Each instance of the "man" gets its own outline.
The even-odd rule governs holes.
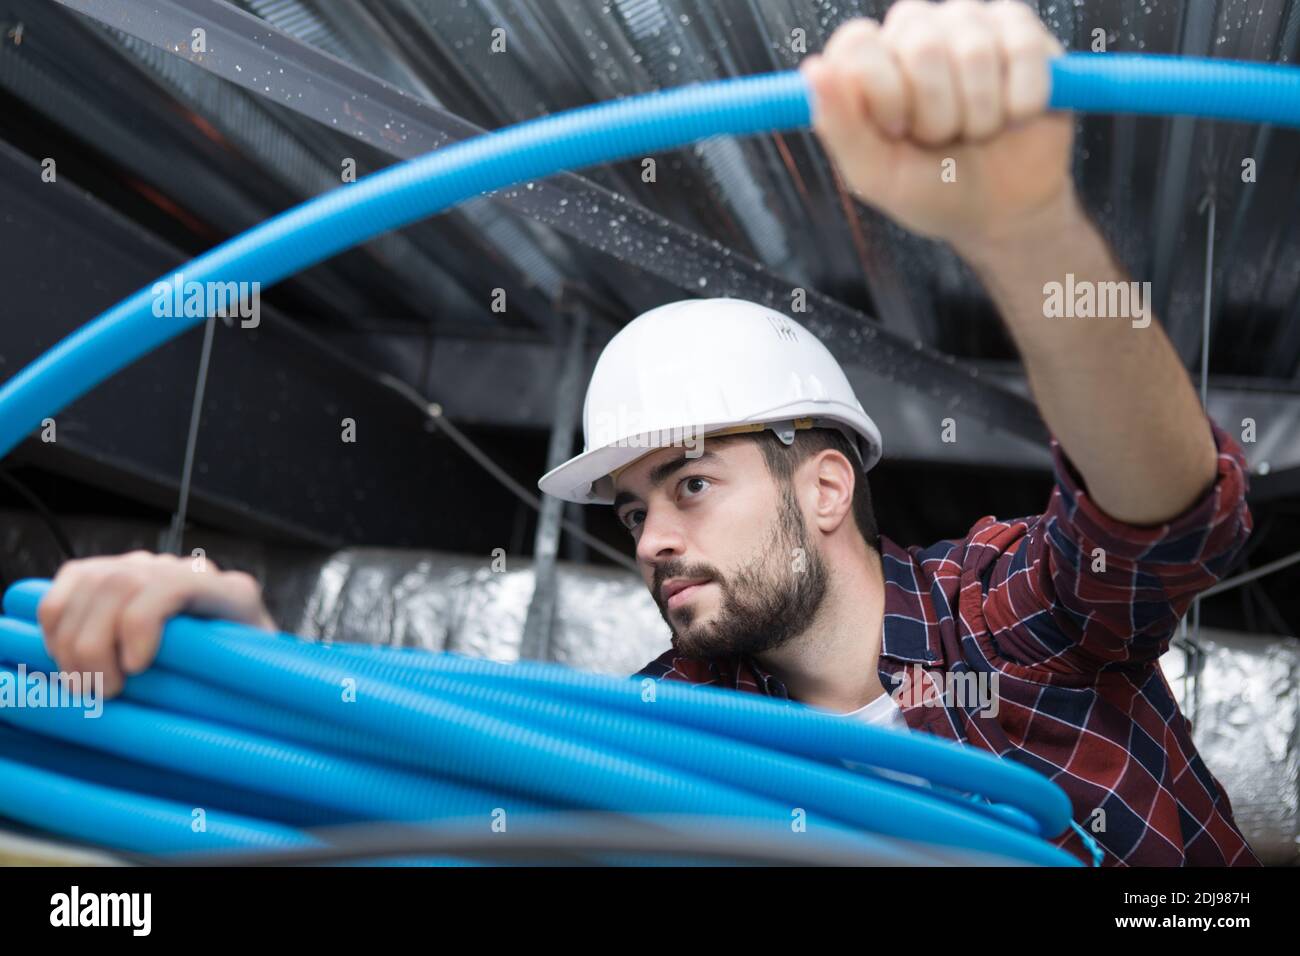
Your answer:
[[[595,371],[584,410],[585,452],[540,479],[541,489],[573,501],[612,503],[634,540],[637,563],[672,633],[673,648],[638,673],[757,692],[965,742],[1032,767],[1060,784],[1109,865],[1259,865],[1232,819],[1230,800],[1198,755],[1157,661],[1194,596],[1220,578],[1251,532],[1244,456],[1231,437],[1206,417],[1174,349],[1149,314],[1090,320],[1045,318],[1047,284],[1127,282],[1078,202],[1069,176],[1073,120],[1046,112],[1049,60],[1061,47],[1023,4],[899,0],[881,23],[850,20],[802,68],[814,93],[814,128],[851,191],[907,227],[951,244],[981,276],[1021,354],[1038,407],[1050,430],[1056,485],[1044,514],[1002,522],[986,516],[961,539],[904,549],[876,532],[866,473],[881,454],[881,438],[832,357],[800,324],[753,303],[726,299],[673,303],[640,316],[609,343]],[[165,618],[186,610],[273,628],[253,578],[236,573],[195,574],[179,559],[139,554],[68,563],[38,610],[51,652],[65,669],[104,671],[108,694],[151,663]],[[1090,854],[1076,831],[1055,841],[1086,861]]]
[[[542,489],[574,501],[611,503],[636,543],[636,560],[672,634],[672,648],[638,674],[758,692],[958,740],[1034,767],[1060,784],[1109,865],[1259,865],[1232,818],[1229,798],[1200,758],[1157,662],[1196,593],[1218,581],[1251,532],[1244,455],[1228,434],[1207,419],[1176,353],[1147,312],[1088,321],[1044,317],[1048,283],[1128,283],[1075,196],[1069,172],[1073,119],[1046,113],[1049,59],[1063,50],[1023,3],[901,2],[891,7],[883,23],[849,21],[802,68],[813,89],[815,130],[853,193],[914,231],[950,242],[986,284],[1024,360],[1033,393],[1049,430],[1057,485],[1043,515],[1009,521],[985,517],[961,539],[905,549],[877,534],[865,473],[879,456],[880,437],[837,368],[828,369],[808,331],[782,315],[736,300],[674,303],[640,316],[609,343],[595,368],[584,411],[587,451],[541,479]],[[1076,831],[1055,841],[1087,861],[1089,852]],[[667,445],[647,453],[631,433],[640,430]]]

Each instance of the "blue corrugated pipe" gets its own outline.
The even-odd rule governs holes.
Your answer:
[[[245,818],[219,810],[206,811],[199,827],[190,806],[88,782],[0,757],[0,815],[100,846],[157,854],[196,853],[221,850],[290,848],[320,845],[320,841],[299,830],[261,820]]]
[[[529,664],[527,670],[551,674],[549,692],[522,692],[507,679],[452,677],[399,663],[425,657],[380,649],[325,647],[232,624],[179,616],[168,622],[153,669],[128,679],[123,700],[107,702],[102,718],[86,721],[78,711],[29,710],[1,717],[33,731],[193,774],[389,819],[437,812],[420,801],[421,779],[432,789],[447,778],[524,797],[500,795],[504,806],[586,807],[632,812],[720,815],[786,831],[794,807],[804,808],[810,832],[833,833],[845,843],[878,853],[890,847],[877,836],[976,852],[1043,865],[1075,865],[1079,862],[1038,835],[1060,833],[1069,822],[1069,804],[1057,786],[1026,768],[938,739],[909,736],[759,699],[744,702],[771,718],[769,739],[780,746],[748,744],[672,721],[727,705],[744,695],[721,691],[680,695],[675,687],[633,716],[610,704],[622,692],[640,696],[641,681],[595,676],[554,665]],[[1010,814],[985,813],[972,805],[836,766],[836,755],[887,768],[899,746],[936,781],[960,779],[964,788],[982,792],[981,781],[991,781],[995,790],[1017,783]],[[258,708],[289,710],[315,722],[323,745],[337,728],[361,738],[398,743],[411,770],[308,750],[277,735],[296,728],[282,720],[250,730],[231,727],[232,721],[257,722]],[[28,620],[49,582],[27,581],[9,588],[0,620],[0,659],[51,669],[38,628]],[[188,711],[204,710],[204,695],[187,693],[189,686],[217,689],[216,711],[185,718],[160,710],[166,693],[186,697]],[[824,762],[799,754],[804,738],[816,739],[819,725],[845,732],[839,754],[823,742]],[[577,702],[555,691],[566,682],[615,690],[606,701]],[[343,703],[340,688],[353,681],[357,699]],[[396,804],[391,792],[413,794]],[[495,665],[504,677],[514,665]],[[388,796],[369,792],[382,784]]]
[[[124,702],[108,708],[98,721],[85,721],[75,709],[55,712],[0,710],[0,721],[190,774],[203,775],[234,785],[257,779],[259,788],[290,799],[307,792],[332,809],[350,811],[363,818],[416,819],[478,814],[486,818],[505,798],[478,790],[462,795],[458,786],[449,794],[417,775],[398,774],[371,764],[334,758],[330,738],[349,728],[310,723],[321,747],[311,751],[283,743],[284,720],[261,726],[238,695],[212,701],[201,683],[156,669],[128,680],[127,698],[154,705],[151,709]],[[1033,855],[1040,847],[1038,823],[1015,808],[974,806],[997,822],[969,817],[970,803],[946,797],[942,791],[910,789],[833,769],[817,762],[699,732],[588,706],[577,711],[569,704],[539,695],[520,695],[494,682],[454,680],[428,675],[422,685],[469,707],[516,719],[520,725],[541,726],[569,739],[583,738],[692,774],[779,800],[790,795],[793,780],[801,781],[801,804],[812,813],[901,839],[946,827],[950,845],[978,849],[1009,840]],[[20,657],[30,666],[47,667],[37,627],[4,617],[0,622],[0,657]],[[494,783],[495,768],[471,769],[441,759],[414,757],[419,770],[467,773]],[[354,655],[342,662],[346,669],[368,678],[382,677],[388,669],[374,652],[370,661]],[[254,734],[165,712],[168,703],[211,721],[253,726]],[[515,812],[543,806],[513,795],[508,800]],[[296,653],[331,653],[333,649],[299,643]],[[1040,790],[1055,789],[1028,770],[1023,775]],[[171,693],[161,699],[156,690],[171,681]],[[723,794],[733,811],[741,808],[732,794]],[[1034,836],[1004,828],[1008,820]],[[877,753],[870,759],[887,762],[889,755]],[[608,809],[650,809],[619,804]],[[943,772],[930,757],[930,770]]]

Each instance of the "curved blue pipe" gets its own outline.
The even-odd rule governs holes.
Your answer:
[[[104,707],[98,718],[87,718],[82,710],[60,707],[27,708],[0,707],[0,722],[158,767],[233,785],[250,784],[263,792],[291,799],[303,798],[360,819],[418,820],[477,815],[486,820],[503,801],[501,796],[445,779],[433,779],[308,748],[285,741],[120,700]],[[544,810],[542,806],[520,797],[508,804],[519,813]],[[0,680],[6,674],[16,678],[16,672],[0,664]]]
[[[1036,771],[956,743],[935,738],[900,734],[799,705],[711,687],[681,686],[668,682],[653,683],[653,703],[646,703],[643,681],[579,672],[527,660],[506,664],[448,653],[434,654],[336,643],[328,651],[383,661],[385,678],[418,686],[430,672],[486,686],[506,685],[534,700],[557,695],[586,708],[616,710],[642,718],[649,716],[687,728],[703,730],[726,739],[747,742],[797,756],[816,758],[838,766],[842,758],[914,775],[956,790],[978,789],[981,795],[1029,816],[1042,834],[1057,835],[1069,825],[1072,807],[1062,791]]]
[[[277,638],[235,624],[178,617],[167,623],[154,670],[127,680],[128,696],[142,681],[170,671],[267,702],[280,702],[331,727],[348,727],[378,739],[396,739],[412,747],[436,739],[421,761],[427,771],[528,792],[547,802],[639,812],[713,812],[788,828],[794,804],[805,809],[810,827],[861,841],[860,827],[872,834],[981,852],[1043,865],[1078,865],[1072,856],[1001,818],[939,793],[927,793],[661,721],[658,704],[634,716],[588,702],[579,709],[555,694],[519,692],[505,684],[492,689],[482,680],[454,680],[420,668],[409,668],[406,687],[393,682],[392,658],[421,658],[374,649],[323,647],[285,636]],[[975,787],[981,779],[1025,776],[1028,790],[1047,790],[1063,800],[1059,788],[1029,771],[936,739],[916,739],[857,724],[868,737],[905,740],[928,751],[930,776],[945,777],[954,758]],[[30,659],[32,666],[41,666],[40,636],[33,624],[0,618],[0,657]],[[790,711],[767,701],[770,714],[779,714],[790,752],[797,755],[810,721],[836,721],[809,709]],[[43,583],[23,582],[6,594],[5,609],[31,611]],[[559,680],[591,677],[555,665],[541,667]],[[215,755],[181,755],[181,767],[210,765]],[[351,680],[358,703],[339,706],[339,687]],[[556,743],[572,758],[588,750],[598,762],[556,759]],[[142,723],[134,745],[149,745],[154,733]],[[639,694],[639,681],[602,678]],[[865,761],[890,766],[880,754],[858,753]],[[700,696],[692,706],[708,711],[715,703]],[[84,722],[71,718],[72,732],[87,733]],[[129,757],[133,744],[107,744]],[[245,766],[228,778],[239,782],[249,775]],[[281,792],[298,792],[293,783]],[[724,700],[738,695],[716,692]]]
[[[1069,54],[1052,61],[1050,108],[1081,112],[1122,113],[1154,115],[1187,115],[1202,118],[1300,127],[1300,68],[1288,65],[1154,54],[1088,54]]]
[[[419,685],[471,706],[570,734],[690,772],[776,797],[788,794],[792,779],[801,778],[808,809],[888,834],[909,816],[887,806],[904,798],[920,813],[951,820],[933,801],[942,801],[975,811],[1037,837],[1042,833],[1038,822],[1016,807],[978,803],[940,788],[885,787],[859,775],[848,775],[808,759],[686,728],[669,726],[599,708],[584,708],[582,719],[575,721],[573,708],[551,697],[510,690],[500,682],[467,682],[425,672]],[[431,770],[426,749],[408,747],[346,727],[327,725],[289,710],[243,697],[157,667],[128,679],[122,697],[164,711],[198,717],[270,737],[310,744],[323,753],[338,752],[399,763],[420,771]],[[0,659],[20,659],[30,667],[51,668],[36,625],[0,617]],[[376,676],[394,673],[373,654],[374,659],[352,661]],[[490,806],[527,803],[522,797],[497,793]],[[996,833],[975,827],[971,849],[979,849],[979,838]],[[6,610],[23,602],[9,600],[15,589],[9,591]],[[280,794],[283,798],[300,792],[292,786]],[[237,773],[230,783],[239,784],[245,777]],[[968,831],[963,817],[954,824]],[[327,656],[335,649],[320,646]],[[129,747],[121,756],[133,756]]]
[[[181,615],[168,622],[164,637],[184,629],[196,641],[219,630],[234,649],[242,647],[260,655],[278,646],[298,658],[307,654],[345,674],[360,671],[385,682],[417,689],[436,687],[446,696],[458,697],[468,706],[479,706],[487,696],[530,720],[533,712],[549,711],[548,720],[558,720],[556,693],[585,706],[583,713],[621,711],[640,720],[651,718],[709,732],[714,740],[748,741],[800,758],[815,757],[837,766],[842,758],[922,776],[939,785],[966,791],[977,778],[983,795],[1014,805],[1033,819],[1041,833],[1058,834],[1070,823],[1070,805],[1058,788],[1035,771],[947,741],[898,734],[803,707],[713,689],[656,684],[654,704],[647,705],[640,681],[594,674],[528,661],[505,664],[452,654],[434,654],[356,645],[320,645],[288,635],[271,636],[230,622],[214,622]],[[22,660],[36,667],[52,667],[35,626],[0,618],[0,659]],[[4,595],[4,611],[30,619],[49,581],[29,580],[15,583]],[[222,673],[195,676],[243,689],[240,677],[227,678]],[[168,692],[172,702],[199,689],[179,683]],[[148,672],[128,682],[131,687],[146,689],[156,685]],[[411,747],[404,758],[428,769],[449,769],[432,766]],[[158,665],[171,666],[160,652]],[[312,732],[295,727],[288,735]]]
[[[798,791],[800,803],[816,819],[831,818],[875,832],[904,839],[941,838],[945,845],[1034,859],[1044,848],[1036,822],[1022,814],[1016,830],[1007,830],[1007,814],[932,790],[901,787],[893,783],[849,773],[807,759],[650,719],[645,711],[635,717],[588,705],[578,711],[562,700],[513,691],[499,685],[450,679],[427,673],[418,685],[426,693],[531,727],[550,730],[571,740],[580,739],[651,761],[654,765],[678,770],[780,800]],[[357,674],[384,679],[390,672],[382,662],[355,657],[344,666]],[[306,644],[295,653],[313,653],[325,649]],[[991,810],[973,818],[968,810]],[[1050,851],[1050,862],[1060,862],[1055,850]],[[790,737],[798,736],[797,726],[789,728]],[[1032,839],[1023,835],[1025,821]]]
[[[296,829],[215,810],[206,811],[202,829],[195,831],[192,807],[76,779],[0,757],[0,815],[91,844],[144,853],[200,853],[213,851],[286,848],[320,845],[320,841]]]
[[[886,834],[906,837],[917,813],[931,818],[927,830],[946,821],[955,832],[952,845],[977,850],[999,845],[997,831],[935,809],[932,802],[946,800],[1038,837],[1041,831],[1037,821],[1017,808],[1001,804],[989,805],[936,788],[887,787],[782,753],[712,735],[684,747],[682,738],[695,732],[586,707],[581,720],[574,720],[572,708],[544,696],[519,694],[485,682],[457,682],[430,675],[424,686],[435,687],[471,706],[482,706],[487,699],[517,718],[537,722],[539,709],[551,728],[630,750],[643,757],[778,797],[790,791],[792,779],[801,778],[808,810]],[[163,710],[205,718],[264,735],[311,744],[324,752],[339,751],[373,759],[391,760],[419,770],[429,769],[425,749],[408,747],[345,727],[332,726],[288,710],[221,690],[157,667],[128,679],[123,696]],[[20,658],[31,667],[51,668],[36,626],[0,617],[0,658]],[[36,597],[45,590],[24,581],[5,594],[6,610],[34,613]],[[520,810],[532,801],[499,793],[493,804]],[[299,792],[292,788],[277,795],[274,806]],[[907,800],[912,813],[899,813],[898,801]],[[364,663],[373,672],[379,660]],[[243,778],[237,774],[231,782],[238,785]],[[1036,852],[1039,844],[1024,844]],[[121,756],[132,757],[129,747]]]
[[[573,704],[548,694],[522,690],[503,680],[466,680],[464,675],[449,676],[408,664],[396,666],[368,648],[358,648],[348,666],[382,679],[401,681],[463,704],[636,753],[660,764],[742,784],[777,798],[790,791],[791,782],[798,779],[804,803],[850,823],[897,836],[914,837],[916,832],[937,833],[946,828],[949,845],[988,849],[978,843],[981,827],[971,831],[963,823],[970,808],[1037,837],[1042,831],[1037,820],[1017,807],[980,805],[939,788],[910,787],[842,771],[810,759],[803,751],[803,728],[797,717],[816,713],[810,709],[780,710],[787,749],[782,751],[664,720],[641,696],[640,681],[613,678],[615,685],[636,694],[640,705],[635,714],[585,701],[577,720]],[[953,779],[1002,775],[1006,763],[971,751],[983,764],[975,774],[975,762],[963,764]],[[932,751],[924,767],[931,778],[946,779],[951,769]],[[1017,775],[1030,791],[1052,792],[1057,789],[1033,772]],[[712,702],[703,698],[688,699],[693,710],[710,709]],[[901,735],[868,727],[880,740],[889,742]],[[335,649],[306,645],[304,653],[333,653]],[[892,769],[887,755],[876,753],[870,759]],[[962,809],[961,819],[952,818],[950,803]],[[951,751],[966,755],[967,748],[952,747]],[[498,665],[509,672],[517,665]],[[1023,799],[1024,789],[1017,790],[1017,799]],[[964,835],[978,841],[968,845]]]
[[[243,783],[231,785],[159,768],[46,736],[27,732],[0,723],[0,758],[17,761],[36,768],[97,784],[195,807],[211,807],[242,816],[297,828],[311,828],[365,822],[366,818],[337,812],[302,799],[300,794],[293,798],[263,793]]]
[[[214,248],[179,269],[183,282],[258,282],[262,288],[382,233],[415,222],[473,196],[554,173],[680,147],[714,135],[743,135],[807,128],[811,121],[810,90],[799,71],[786,71],[688,86],[592,105],[536,119],[448,146],[309,200]],[[1140,55],[1070,54],[1051,61],[1053,109],[1187,114],[1300,126],[1300,70],[1278,65]],[[7,455],[28,432],[116,371],[203,320],[205,316],[158,318],[151,311],[157,295],[170,296],[175,272],[138,291],[63,340],[0,387],[0,457]]]
[[[809,761],[806,738],[795,733],[787,751],[773,748],[772,736],[761,737],[761,743],[748,743],[713,734],[697,748],[682,748],[670,729],[647,721],[639,683],[593,675],[593,683],[640,702],[636,716],[619,717],[607,697],[582,701],[584,720],[567,719],[572,710],[557,702],[559,686],[583,679],[551,667],[486,663],[486,669],[447,671],[457,679],[440,678],[430,667],[446,656],[453,665],[462,661],[454,655],[352,645],[317,645],[290,638],[285,645],[330,657],[345,654],[371,674],[436,689],[470,707],[490,702],[522,721],[549,721],[552,728],[625,748],[669,766],[681,766],[712,778],[720,774],[743,778],[747,787],[767,788],[768,796],[787,791],[790,774],[823,774],[813,785],[826,791],[826,796],[805,801],[844,821],[866,826],[885,818],[884,833],[915,823],[910,817],[897,817],[879,804],[853,804],[869,798],[856,774],[848,778]],[[433,770],[425,750],[339,726],[232,693],[156,667],[127,680],[124,696],[158,708],[220,721],[252,731],[424,770]],[[1069,822],[1069,805],[1056,786],[1029,770],[992,781],[994,791],[1004,788],[1017,800],[1031,802],[1039,792],[1049,799],[1047,812],[1039,814],[1054,821],[1050,830],[1019,806],[980,803],[944,789],[946,766],[930,757],[905,762],[938,785],[929,789],[910,788],[919,806],[944,799],[1036,835],[1061,832]],[[0,617],[0,658],[53,669],[36,626]],[[34,580],[17,582],[3,596],[6,613],[34,619],[36,603],[49,585]],[[953,779],[980,779],[987,789],[991,769],[1002,778],[1001,764],[973,751],[958,764]],[[845,749],[859,759],[889,767],[898,754]],[[524,687],[503,677],[520,678],[522,670],[545,675],[545,683]],[[711,701],[687,696],[689,711],[712,710]],[[892,744],[893,735],[867,726],[868,733]],[[910,789],[894,782],[886,802]],[[875,805],[879,816],[859,817],[862,808]],[[676,729],[676,734],[697,734],[690,722]],[[833,752],[821,754],[825,761],[839,765]],[[765,765],[772,773],[755,779]],[[789,728],[788,718],[773,727]]]
[[[359,682],[357,702],[340,703],[342,683],[357,679],[356,668],[341,670],[283,654],[262,636],[240,650],[232,646],[225,623],[179,618],[168,623],[156,665],[266,701],[285,701],[329,727],[352,726],[378,739],[393,739],[427,754],[426,767],[439,774],[531,795],[504,802],[514,819],[536,812],[542,798],[547,808],[584,807],[644,813],[710,814],[726,808],[727,816],[760,825],[789,828],[790,807],[747,791],[683,773],[672,773],[621,753],[550,735],[368,679]],[[82,743],[184,769],[254,786],[339,806],[338,800],[371,802],[373,817],[393,819],[392,807],[375,807],[366,788],[383,784],[384,775],[335,773],[316,777],[311,787],[292,762],[278,766],[262,759],[275,741],[226,734],[219,750],[212,746],[221,729],[208,726],[170,728],[177,718],[156,712],[126,724],[133,705],[121,701],[108,705],[99,720],[85,720],[76,710],[0,710],[0,718]],[[0,618],[0,657],[45,667],[38,634],[28,622]],[[809,823],[869,852],[899,856],[880,841],[856,832],[839,821],[824,816]],[[488,820],[492,806],[464,809]],[[424,817],[444,816],[434,807]]]
[[[276,642],[252,638],[239,626],[177,618],[168,623],[157,665],[264,700],[286,700],[304,713],[414,745],[436,741],[428,750],[431,768],[470,781],[501,786],[556,803],[639,813],[719,813],[757,825],[788,830],[792,806],[693,775],[664,768],[624,753],[504,718],[363,674],[347,662],[327,663],[305,653],[288,652]],[[837,831],[849,839],[855,832],[835,820],[813,820],[808,827]],[[356,688],[359,706],[339,707],[339,689],[351,682]]]

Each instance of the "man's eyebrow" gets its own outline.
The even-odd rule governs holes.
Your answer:
[[[714,452],[705,450],[701,455],[691,457],[684,454],[681,458],[676,458],[656,466],[650,472],[649,479],[652,488],[657,488],[670,476],[686,466],[706,462],[722,461],[721,457]],[[638,498],[631,491],[621,491],[616,495],[611,507],[616,511],[623,505]]]

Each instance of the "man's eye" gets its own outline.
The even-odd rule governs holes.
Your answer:
[[[701,476],[689,476],[679,481],[678,488],[686,487],[692,491],[688,496],[693,497],[697,495],[710,484],[709,480]],[[633,509],[624,513],[620,520],[629,531],[634,531],[637,526],[644,518],[637,519],[637,515],[644,516],[645,509]]]
[[[682,486],[689,486],[693,483],[698,482],[703,483],[706,487],[709,483],[708,479],[698,476],[690,476],[682,480]],[[701,487],[697,492],[703,490]]]

